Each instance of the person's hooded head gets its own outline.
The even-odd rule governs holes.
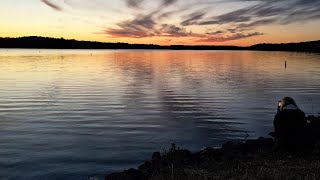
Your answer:
[[[297,110],[299,109],[295,101],[290,97],[284,97],[283,99],[279,101],[279,111],[282,111],[286,109]]]

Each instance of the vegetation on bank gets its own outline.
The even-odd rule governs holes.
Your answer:
[[[51,38],[45,37],[29,36],[31,37],[7,38],[0,38],[0,48],[26,48],[49,49],[153,49],[176,50],[248,50],[271,51],[287,51],[310,52],[316,52],[320,53],[320,40],[316,41],[304,42],[297,43],[277,44],[259,44],[247,47],[231,46],[214,46],[200,45],[196,46],[186,45],[174,45],[164,46],[152,44],[139,44],[117,43],[95,42],[89,41],[67,40],[63,38]]]
[[[105,177],[106,180],[133,180],[137,179],[166,180],[189,180],[198,179],[202,180],[213,179],[250,179],[254,180],[259,179],[320,179],[320,142],[317,143],[311,154],[291,154],[281,150],[273,138],[261,138],[255,140],[248,140],[244,142],[240,142],[236,143],[230,142],[225,143],[222,148],[216,149],[208,147],[198,152],[193,153],[187,150],[178,148],[173,144],[169,151],[162,154],[158,152],[153,153],[151,160],[147,161],[136,169],[132,169],[117,173],[110,174]],[[315,123],[320,124],[320,117],[308,117]]]

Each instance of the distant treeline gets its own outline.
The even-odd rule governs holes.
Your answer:
[[[303,42],[299,43],[277,44],[259,44],[248,47],[230,46],[201,46],[181,45],[177,45],[163,46],[151,44],[139,44],[117,43],[112,43],[96,42],[88,41],[68,40],[61,38],[51,38],[45,37],[29,36],[31,37],[7,38],[0,38],[0,48],[17,48],[56,49],[158,49],[181,50],[249,50],[272,51],[288,51],[311,52],[320,52],[320,41]]]
[[[320,53],[320,40],[316,41],[314,41],[295,43],[289,43],[283,44],[285,43],[279,44],[259,44],[248,47],[251,50],[270,51],[287,51],[306,52],[315,52]]]

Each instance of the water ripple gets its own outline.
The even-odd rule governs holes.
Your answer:
[[[227,140],[243,139],[248,131],[251,138],[266,136],[272,129],[272,121],[278,100],[284,96],[292,96],[307,114],[315,114],[320,112],[320,56],[315,54],[275,52],[189,51],[98,51],[60,50],[42,50],[40,54],[35,50],[8,50],[5,55],[0,53],[0,178],[11,179],[85,179],[89,176],[102,177],[105,173],[135,166],[148,158],[152,152],[164,149],[173,141],[180,146],[197,150],[205,146],[219,146]],[[287,59],[288,69],[283,68],[283,59]]]

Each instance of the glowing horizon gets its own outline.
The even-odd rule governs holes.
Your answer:
[[[282,0],[278,1],[250,0],[231,0],[227,1],[215,0],[133,0],[123,0],[108,2],[101,0],[30,0],[16,1],[0,1],[0,20],[1,24],[0,37],[40,36],[93,41],[169,45],[174,44],[197,45],[231,45],[246,46],[261,43],[281,43],[311,41],[320,39],[318,31],[320,27],[320,2],[307,0]]]

